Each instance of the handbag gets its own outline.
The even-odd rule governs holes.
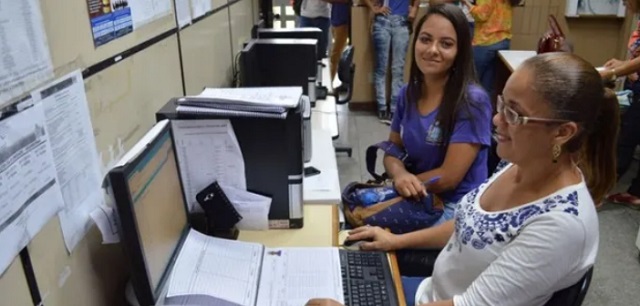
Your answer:
[[[538,43],[537,55],[538,54],[550,52],[569,51],[571,50],[566,41],[566,38],[563,33],[557,21],[556,17],[551,13],[548,18],[549,26],[549,30],[543,34]]]
[[[377,226],[387,229],[391,232],[397,234],[411,232],[434,225],[442,216],[444,209],[443,201],[437,196],[433,194],[429,194],[418,201],[405,198],[397,194],[394,187],[389,181],[386,174],[376,174],[375,169],[378,149],[389,155],[393,156],[404,162],[408,171],[412,172],[412,164],[408,161],[407,154],[400,148],[390,141],[385,141],[368,147],[366,154],[366,163],[368,172],[372,175],[373,179],[365,183],[353,182],[346,186],[342,194],[343,211],[347,222],[353,227],[358,227],[366,225]]]

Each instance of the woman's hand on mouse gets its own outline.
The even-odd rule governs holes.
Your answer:
[[[390,233],[379,227],[363,226],[350,231],[347,240],[370,240],[370,242],[365,242],[360,245],[361,250],[376,251],[390,251],[396,249],[396,245],[397,235]]]
[[[317,299],[312,299],[308,301],[305,305],[306,306],[344,306],[344,305],[332,299],[328,299],[316,298]]]
[[[398,193],[403,197],[408,198],[412,198],[418,200],[423,197],[427,195],[426,189],[422,182],[418,178],[418,177],[406,171],[405,173],[398,175],[394,178],[394,187]]]

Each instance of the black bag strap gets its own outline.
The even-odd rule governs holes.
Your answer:
[[[376,181],[381,182],[387,179],[389,177],[385,172],[381,175],[376,173],[375,169],[377,157],[377,151],[381,150],[387,155],[393,156],[398,159],[404,163],[407,157],[406,151],[390,141],[384,141],[379,143],[369,146],[366,151],[366,166],[369,173]]]

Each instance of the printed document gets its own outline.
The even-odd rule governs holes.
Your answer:
[[[210,237],[191,229],[176,260],[172,273],[167,296],[168,298],[193,295],[202,295],[224,301],[210,304],[218,305],[227,303],[233,305],[251,306],[255,304],[262,253],[264,248],[259,244]]]
[[[228,186],[221,186],[226,196],[242,218],[235,226],[240,230],[268,230],[269,226],[268,216],[271,205],[272,199],[264,196]]]
[[[37,104],[0,122],[0,273],[1,275],[17,255],[42,228],[63,206],[63,200],[59,184],[56,178],[56,171],[48,133],[46,129],[44,111],[41,104]]]
[[[225,119],[222,120],[172,120],[172,128],[181,177],[188,207],[190,211],[203,211],[196,199],[196,194],[216,180],[221,185],[232,187],[237,189],[246,190],[246,181],[244,160],[241,150],[230,121]]]
[[[191,13],[190,0],[175,0],[176,20],[177,18],[179,28],[182,28],[187,25],[192,23],[192,17]]]
[[[49,52],[48,45],[43,23],[39,0],[4,1],[0,1],[0,50],[2,50],[2,59],[0,63],[0,106],[36,87],[41,83],[54,76],[51,58]]]
[[[305,305],[311,298],[329,298],[344,304],[344,298],[340,265],[339,250],[334,248],[266,248],[262,268],[258,299],[256,305],[265,306],[294,306]]]
[[[191,4],[192,18],[195,19],[200,17],[211,11],[212,11],[212,1],[210,0],[191,0]]]
[[[77,244],[85,235],[92,225],[90,213],[104,201],[101,185],[102,181],[100,165],[83,79],[81,72],[77,70],[32,93],[35,102],[43,104],[46,120],[46,126],[49,134],[58,181],[62,190],[65,205],[59,214],[62,231],[67,249],[70,253]]]
[[[171,13],[172,1],[170,0],[136,0],[134,1],[129,1],[128,3],[131,9],[131,16],[133,24],[133,28],[136,29],[146,24],[170,14]]]

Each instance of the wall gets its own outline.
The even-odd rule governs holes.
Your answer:
[[[535,0],[526,2],[525,7],[514,8],[513,25],[513,38],[511,48],[515,50],[535,50],[539,39],[545,31],[549,29],[547,19],[550,14],[554,14],[566,35],[574,44],[574,52],[587,60],[597,67],[612,57],[625,57],[625,46],[630,33],[629,29],[634,19],[630,14],[626,18],[604,17],[589,17],[569,18],[565,17],[566,0]]]
[[[511,44],[511,50],[535,50],[539,39],[548,29],[548,14],[555,14],[565,34],[573,43],[575,53],[586,59],[595,66],[599,66],[611,58],[624,58],[626,54],[626,43],[635,23],[635,18],[628,14],[625,18],[605,17],[590,17],[564,18],[566,0],[529,0],[524,7],[514,7],[513,24],[513,38]],[[352,42],[355,48],[354,60],[356,64],[355,86],[350,108],[355,109],[375,109],[375,96],[373,84],[373,61],[374,57],[370,31],[370,18],[369,10],[362,6],[355,6],[352,10]],[[408,80],[410,54],[408,54],[405,69],[405,81]],[[421,8],[421,13],[424,13],[425,8]]]
[[[43,17],[56,77],[61,76],[76,69],[87,69],[104,60],[115,58],[152,39],[162,36],[160,40],[102,70],[84,79],[97,146],[105,165],[112,161],[110,152],[124,153],[141,138],[153,124],[155,112],[172,97],[199,93],[203,87],[227,86],[231,84],[233,56],[243,41],[250,37],[250,30],[257,12],[252,12],[258,0],[241,0],[228,3],[224,0],[211,0],[215,10],[193,24],[178,31],[173,12],[169,15],[144,26],[127,35],[94,49],[85,0],[65,0],[65,6],[54,0],[40,0]],[[99,231],[94,226],[70,254],[65,247],[57,216],[48,222],[27,247],[33,267],[36,283],[45,305],[50,306],[108,306],[124,304],[124,289],[128,276],[120,245],[103,245]],[[16,258],[7,271],[0,276],[0,305],[29,305],[31,300],[20,258]]]

